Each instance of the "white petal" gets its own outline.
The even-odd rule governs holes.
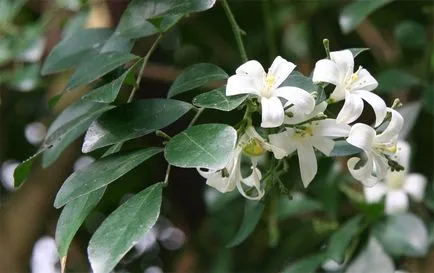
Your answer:
[[[199,168],[197,168],[198,173],[202,176],[202,177],[207,179],[208,178],[213,174],[219,171],[217,170],[210,169],[208,170],[203,170]]]
[[[387,159],[384,158],[384,156],[380,155],[375,152],[374,152],[370,155],[372,155],[374,164],[374,172],[377,178],[380,180],[385,178],[387,173],[388,173],[389,167]]]
[[[271,145],[270,147],[276,159],[280,159],[287,155],[288,155],[292,153],[296,150],[296,147],[293,142],[292,139],[294,133],[292,128],[283,132],[276,134],[270,134],[268,137]],[[286,153],[282,154],[282,149]]]
[[[266,128],[270,128],[277,127],[283,124],[284,118],[284,109],[282,104],[278,97],[274,97],[268,98],[263,97],[261,98],[262,114],[262,120],[261,127]]]
[[[254,187],[256,191],[256,195],[251,196],[245,192],[243,187],[241,183],[239,181],[236,185],[240,193],[246,198],[252,200],[259,200],[264,196],[265,192],[260,186],[260,180],[262,179],[262,175],[258,168],[253,167],[252,174],[246,178],[245,178],[240,181],[250,187]]]
[[[297,66],[291,62],[290,62],[279,56],[277,56],[274,60],[268,71],[268,75],[273,75],[275,78],[275,80],[272,88],[276,88],[280,86],[283,82],[289,75],[294,69]]]
[[[360,70],[357,74],[357,80],[354,81],[351,85],[351,89],[354,90],[360,90],[371,91],[378,87],[378,83],[366,69],[360,69]]]
[[[377,95],[371,92],[367,91],[356,91],[352,93],[359,96],[369,104],[370,104],[374,111],[376,116],[375,127],[378,127],[383,121],[386,116],[387,112],[387,107],[383,99]]]
[[[229,177],[223,177],[220,171],[218,172],[210,175],[207,180],[206,183],[208,185],[223,193],[229,192],[233,190],[235,186],[234,180],[229,179]]]
[[[350,50],[340,50],[342,51],[338,51],[330,52],[330,56],[331,60],[335,62],[340,75],[342,77],[342,81],[344,77],[348,77],[352,75],[354,70],[354,58]]]
[[[334,147],[335,143],[333,140],[325,137],[319,136],[315,136],[311,137],[311,142],[313,146],[324,154],[328,156],[329,156]]]
[[[392,116],[390,122],[385,130],[380,134],[376,136],[375,141],[381,143],[387,143],[391,141],[392,140],[397,138],[403,126],[404,121],[403,118],[400,113],[388,107],[388,111],[391,112]]]
[[[287,86],[278,88],[275,92],[276,96],[281,97],[287,100],[287,104],[286,102],[285,105],[293,104],[295,108],[303,113],[308,114],[314,110],[315,106],[315,100],[313,96],[309,93],[301,88]]]
[[[385,210],[386,214],[394,214],[394,213],[406,211],[408,209],[409,201],[407,196],[404,191],[400,190],[391,190],[393,191],[389,191],[386,195]]]
[[[349,134],[351,128],[352,127],[346,124],[338,124],[335,119],[326,119],[324,120],[320,120],[315,122],[316,126],[313,127],[313,131],[314,135],[318,135],[331,137],[334,138],[343,137],[347,137]]]
[[[383,183],[378,183],[370,187],[363,187],[365,199],[367,203],[378,203],[385,194],[386,194],[387,190],[387,186]]]
[[[226,87],[226,95],[229,96],[241,94],[253,94],[258,95],[260,90],[261,86],[258,79],[254,77],[246,75],[234,75],[230,77],[229,76]]]
[[[395,160],[405,168],[405,172],[408,169],[410,164],[409,164],[411,152],[411,150],[410,146],[406,141],[400,140],[397,144],[397,151],[394,157]]]
[[[263,137],[259,135],[253,126],[250,126],[246,128],[245,133],[250,138],[258,139],[260,142],[264,142],[266,141],[262,138]]]
[[[338,123],[351,123],[359,118],[363,110],[363,103],[362,99],[358,96],[350,93],[347,93],[344,104],[338,115],[336,119]]]
[[[366,124],[358,123],[351,127],[348,138],[345,140],[352,145],[357,147],[360,148],[366,152],[370,152],[372,147],[373,142],[376,134],[375,130]]]
[[[421,202],[423,199],[427,182],[427,178],[420,174],[409,174],[407,177],[406,181],[404,183],[404,190],[416,201]]]
[[[372,157],[368,156],[367,158],[367,162],[363,166],[358,169],[355,169],[355,166],[359,164],[360,158],[355,157],[351,158],[347,161],[347,166],[350,173],[355,179],[363,183],[365,186],[370,187],[374,185],[378,182],[378,179],[372,175],[373,167],[373,162]]]
[[[337,66],[336,63],[331,60],[327,59],[323,59],[316,62],[315,67],[313,73],[312,81],[315,83],[323,82],[330,83],[334,85],[338,85],[341,84],[340,80],[339,71]]]
[[[308,186],[315,176],[317,172],[317,163],[314,150],[312,146],[308,144],[303,144],[305,145],[300,145],[297,150],[299,161],[301,176],[304,187]]]
[[[238,67],[236,71],[236,74],[243,74],[260,78],[263,80],[265,77],[265,73],[264,69],[260,63],[258,61],[254,60],[250,60]]]

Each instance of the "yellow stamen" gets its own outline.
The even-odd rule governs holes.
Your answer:
[[[266,151],[259,140],[254,138],[252,139],[250,139],[248,143],[243,147],[243,151],[246,155],[251,156],[259,156],[265,153]]]
[[[265,80],[263,89],[261,91],[261,95],[264,97],[268,98],[272,96],[272,89],[274,84],[276,80],[276,78],[274,75],[270,74],[268,74]]]

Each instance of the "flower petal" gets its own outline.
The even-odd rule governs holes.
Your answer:
[[[268,98],[263,97],[261,98],[262,114],[262,120],[261,127],[266,128],[270,128],[277,127],[283,124],[284,118],[284,109],[282,104],[278,97],[274,97]]]
[[[265,72],[263,67],[258,61],[254,60],[250,60],[240,66],[236,69],[236,74],[238,74],[243,75],[243,74],[263,79],[265,79]]]
[[[335,143],[333,140],[325,137],[319,136],[315,136],[311,137],[311,142],[313,146],[324,154],[328,156],[329,156],[334,147]]]
[[[355,157],[350,158],[347,162],[347,166],[350,173],[355,179],[363,183],[365,186],[370,187],[374,185],[378,182],[378,179],[372,175],[373,167],[373,162],[372,157],[368,155],[367,157],[367,161],[364,165],[357,169],[355,169],[355,166],[359,164],[358,163],[362,159]]]
[[[365,199],[367,203],[378,203],[385,194],[386,194],[387,190],[387,186],[383,183],[378,183],[371,187],[363,187]]]
[[[403,118],[400,113],[388,107],[388,111],[391,112],[392,116],[390,122],[385,130],[380,134],[376,136],[375,141],[381,143],[387,143],[392,141],[396,139],[398,136],[403,126],[404,122]]]
[[[374,164],[374,172],[377,178],[380,180],[385,178],[387,173],[388,173],[389,167],[387,159],[383,156],[374,152],[370,155],[372,155]]]
[[[308,114],[314,110],[315,106],[315,100],[313,96],[309,93],[301,88],[295,87],[286,86],[278,88],[275,92],[276,96],[283,98],[288,101],[285,105],[293,104],[293,107],[298,109],[295,111],[299,111],[303,113]]]
[[[411,148],[409,144],[405,141],[401,140],[397,142],[397,151],[394,157],[395,160],[404,167],[407,172],[408,167],[409,169],[410,164],[409,164],[411,152]]]
[[[223,177],[221,171],[218,172],[210,175],[207,180],[206,183],[208,185],[223,193],[229,192],[233,190],[235,187],[235,183],[232,183],[237,181],[229,179],[229,177]]]
[[[372,146],[376,133],[374,129],[369,126],[365,124],[359,123],[357,123],[351,127],[348,138],[345,140],[352,145],[362,149],[363,150],[368,153],[372,152],[371,151]]]
[[[427,178],[420,174],[409,174],[403,186],[404,190],[416,201],[421,202],[423,199],[427,182]]]
[[[352,127],[346,124],[338,124],[335,119],[326,119],[324,120],[320,120],[315,122],[316,125],[313,128],[313,134],[316,135],[326,136],[334,138],[343,137],[347,137],[349,134],[351,128]]]
[[[341,82],[346,78],[352,75],[354,71],[354,58],[350,50],[342,50],[340,51],[336,51],[330,52],[330,57],[333,62],[335,62],[341,78]]]
[[[304,187],[308,186],[315,176],[317,172],[317,162],[315,154],[313,147],[309,144],[302,144],[297,148],[297,152],[299,161],[301,176]]]
[[[274,60],[268,71],[268,75],[272,75],[276,78],[272,87],[274,89],[280,86],[283,82],[289,75],[294,69],[296,65],[286,60],[280,56],[277,56]]]
[[[270,143],[270,147],[276,159],[280,159],[287,155],[291,154],[292,153],[296,150],[296,147],[293,142],[292,139],[294,133],[293,129],[287,129],[286,131],[276,134],[271,134],[268,136]],[[282,149],[286,153],[282,154]]]
[[[229,76],[226,87],[226,96],[231,96],[241,94],[253,94],[258,95],[260,90],[261,86],[258,79],[254,77],[246,75],[234,75],[230,77]]]
[[[341,85],[339,71],[337,66],[336,63],[331,60],[327,59],[323,59],[316,62],[315,67],[313,73],[312,80],[314,83],[318,83],[323,82],[330,83],[334,85]]]
[[[386,116],[387,112],[387,107],[383,99],[377,95],[371,92],[367,91],[356,91],[352,93],[359,96],[369,104],[370,104],[374,111],[376,116],[375,127],[378,127],[383,121]]]
[[[202,168],[196,168],[198,172],[202,177],[207,179],[211,176],[217,172],[219,171],[217,170],[212,169],[204,170],[200,169]]]
[[[371,91],[378,87],[378,83],[372,75],[365,69],[359,69],[361,70],[357,72],[357,80],[354,81],[351,85],[351,90],[360,90]]]
[[[386,214],[394,214],[394,213],[406,211],[408,209],[409,201],[407,196],[404,191],[400,190],[391,190],[393,191],[389,191],[386,195],[385,210]]]
[[[239,182],[236,185],[239,192],[246,198],[252,200],[259,200],[264,196],[265,192],[260,186],[260,180],[262,179],[262,175],[259,169],[255,167],[254,166],[251,175],[246,178],[244,178]],[[241,182],[250,187],[254,187],[256,190],[256,196],[252,196],[246,193]]]
[[[336,119],[338,123],[347,123],[345,124],[351,123],[359,118],[363,110],[363,103],[362,99],[358,96],[350,93],[347,93],[345,97],[345,102]]]

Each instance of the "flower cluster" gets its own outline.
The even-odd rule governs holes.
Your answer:
[[[298,87],[288,85],[284,82],[297,66],[279,56],[276,58],[266,73],[259,61],[251,60],[241,65],[227,81],[226,96],[248,94],[259,103],[262,120],[260,126],[268,129],[268,139],[261,137],[250,123],[242,131],[237,144],[226,167],[221,170],[199,170],[200,174],[207,179],[207,184],[222,192],[232,191],[236,187],[245,198],[258,200],[264,196],[264,185],[261,185],[262,174],[258,167],[258,158],[267,152],[272,153],[275,158],[279,160],[297,153],[302,181],[306,188],[317,174],[316,150],[328,157],[334,148],[336,139],[344,139],[353,146],[360,148],[362,158],[352,156],[347,163],[348,169],[352,176],[367,186],[374,186],[378,181],[382,181],[393,171],[398,171],[402,168],[393,158],[397,148],[398,135],[403,125],[403,118],[398,112],[387,106],[383,99],[372,92],[379,85],[366,69],[360,67],[354,72],[354,56],[350,50],[330,52],[330,58],[320,60],[316,63],[312,77],[312,82],[322,87],[328,84],[334,85],[334,89],[324,101],[318,102],[316,91],[311,93]],[[371,105],[375,114],[374,126],[354,122],[361,116],[364,106],[364,101]],[[344,100],[343,106],[335,118],[325,115],[328,105]],[[249,158],[252,172],[246,176],[242,175],[241,164],[243,158]]]

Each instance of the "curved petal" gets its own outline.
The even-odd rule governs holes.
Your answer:
[[[299,161],[300,169],[301,176],[304,187],[308,186],[315,176],[317,172],[317,162],[314,150],[312,145],[306,144],[302,144],[297,148],[297,152]]]
[[[301,111],[302,113],[309,114],[314,110],[315,106],[315,100],[313,96],[309,93],[301,88],[295,87],[286,86],[276,89],[275,93],[277,97],[283,98],[288,101],[285,105],[293,104],[297,109],[297,111]]]
[[[376,136],[375,140],[379,143],[387,143],[392,141],[397,138],[403,126],[404,122],[403,118],[400,113],[388,107],[388,111],[391,112],[391,118],[390,122],[385,130],[380,134]]]
[[[345,124],[351,123],[359,118],[363,110],[363,103],[362,99],[358,96],[350,93],[347,93],[344,104],[337,117],[336,120],[339,123],[347,123]]]
[[[364,165],[357,169],[354,168],[358,164],[361,159],[356,157],[350,158],[347,162],[347,166],[350,173],[355,179],[363,183],[365,186],[370,187],[374,185],[378,182],[378,179],[372,175],[373,167],[373,161],[372,159],[368,154],[367,161]]]
[[[207,179],[211,176],[217,172],[219,171],[217,170],[211,169],[203,170],[200,168],[196,168],[198,172],[203,178]]]
[[[363,150],[368,153],[370,153],[376,133],[374,129],[369,126],[365,124],[359,123],[357,123],[351,127],[348,138],[345,140],[352,145],[362,149]]]
[[[314,83],[318,83],[323,82],[330,83],[334,85],[341,85],[339,71],[337,66],[336,63],[331,60],[327,59],[323,59],[316,62],[315,67],[313,73],[312,80]]]
[[[253,76],[254,77],[260,78],[263,80],[265,77],[265,72],[263,67],[258,61],[254,60],[250,60],[240,66],[236,69],[236,74]]]
[[[385,178],[387,173],[388,173],[389,167],[387,159],[380,155],[375,152],[374,152],[370,155],[372,155],[374,164],[374,172],[377,178],[380,180]]]
[[[324,154],[328,156],[329,156],[334,147],[335,143],[333,140],[322,136],[315,136],[311,137],[311,142],[313,146]]]
[[[330,52],[330,57],[332,61],[336,63],[337,68],[342,81],[353,74],[354,68],[354,58],[350,50],[343,50],[339,51],[336,51]]]
[[[404,190],[416,201],[421,202],[423,199],[427,182],[427,178],[420,174],[409,174],[406,179],[403,186]]]
[[[240,181],[236,183],[237,188],[240,193],[246,198],[252,200],[259,200],[264,196],[265,192],[260,186],[260,180],[262,179],[262,175],[259,169],[258,169],[254,167],[253,168],[251,175],[246,178],[244,178]],[[241,183],[241,182],[250,187],[251,188],[255,188],[256,192],[256,196],[252,196],[246,193]]]
[[[274,89],[280,86],[283,82],[289,75],[294,69],[296,65],[286,60],[280,56],[277,56],[274,60],[268,71],[267,76],[270,75],[274,76],[274,83],[272,87]]]
[[[316,135],[326,136],[334,138],[343,137],[347,137],[349,134],[351,128],[352,127],[346,124],[338,124],[335,119],[323,119],[325,120],[321,120],[314,122],[315,126],[313,128],[313,134]]]
[[[216,172],[218,173],[211,174],[208,178],[206,182],[206,184],[214,188],[220,192],[224,193],[232,191],[235,187],[235,181],[230,179],[227,177],[223,177],[221,172]]]
[[[378,87],[378,83],[372,75],[365,69],[360,69],[357,73],[357,79],[351,83],[351,90],[362,90],[371,91]]]
[[[386,195],[385,210],[386,214],[392,214],[405,211],[407,210],[409,205],[409,201],[407,196],[404,191],[400,190],[391,190],[393,191],[389,191]]]
[[[251,76],[245,75],[234,75],[230,77],[229,76],[226,87],[226,96],[231,96],[241,94],[252,94],[259,95],[259,91],[261,87],[259,83],[257,78]]]
[[[376,203],[380,202],[381,198],[386,194],[387,190],[387,186],[383,183],[378,183],[371,187],[363,187],[365,199],[367,203]]]
[[[262,114],[262,120],[261,127],[266,128],[270,128],[277,127],[283,124],[284,118],[284,109],[282,104],[278,97],[274,97],[268,98],[263,97],[261,98]]]
[[[276,134],[271,134],[268,136],[270,144],[271,151],[272,151],[276,159],[280,159],[292,153],[296,150],[296,147],[293,142],[292,139],[294,133],[292,129],[290,129],[283,132]],[[280,151],[284,150],[284,154]]]
[[[409,171],[407,169],[409,168],[410,164],[411,148],[409,144],[405,141],[401,140],[397,142],[397,151],[394,157],[395,160],[405,168],[405,171]]]
[[[378,127],[383,121],[386,116],[387,112],[387,107],[383,99],[377,95],[371,92],[367,91],[356,91],[352,93],[359,96],[369,104],[370,104],[374,111],[376,116],[375,127]]]

